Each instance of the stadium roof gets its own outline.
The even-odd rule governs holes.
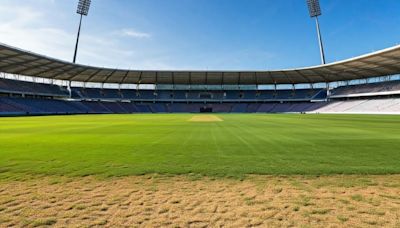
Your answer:
[[[317,83],[361,79],[373,77],[393,75],[400,73],[400,45],[365,55],[324,65],[302,68],[266,71],[172,71],[150,70],[129,70],[105,68],[76,64],[48,57],[30,52],[6,45],[0,43],[0,72],[21,75],[72,81],[107,83],[142,84],[173,84],[236,85],[279,84]]]

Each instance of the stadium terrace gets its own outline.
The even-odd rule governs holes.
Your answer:
[[[400,72],[400,46],[397,46],[369,54],[346,60],[328,64],[317,66],[284,70],[262,71],[161,71],[153,70],[147,71],[115,69],[111,69],[81,65],[63,61],[11,47],[4,44],[0,44],[0,71],[6,73],[31,76],[52,79],[87,82],[104,83],[135,84],[154,84],[158,85],[162,84],[179,85],[248,85],[281,84],[320,83],[326,83],[340,81],[344,81],[399,74]]]
[[[400,112],[400,86],[398,75],[400,71],[400,45],[369,54],[346,60],[324,65],[288,70],[262,71],[148,71],[111,69],[75,64],[33,53],[2,44],[0,48],[0,71],[3,77],[0,81],[1,106],[0,113],[4,115],[80,114],[93,113],[194,113],[199,112],[240,113],[377,113],[396,114]],[[26,75],[32,81],[22,81],[17,79],[26,79]],[[61,80],[61,84],[53,83]]]

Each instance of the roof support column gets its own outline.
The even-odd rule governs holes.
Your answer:
[[[141,83],[142,77],[143,72],[140,72],[139,77],[139,79],[136,85],[136,91],[138,91]]]
[[[174,73],[173,71],[171,76],[172,78],[172,90],[176,89],[175,88],[175,80]]]
[[[67,89],[69,93],[69,98],[72,98],[72,86],[70,85],[72,85],[71,81],[68,81]]]
[[[259,84],[257,74],[258,73],[254,72],[254,78],[256,89],[256,93],[258,93],[259,89]]]
[[[224,80],[224,72],[222,72],[221,79],[221,90],[223,90]]]
[[[292,96],[296,94],[296,88],[294,83],[292,83]]]
[[[120,84],[123,84],[128,76],[129,72],[130,71],[127,71],[120,82]]]
[[[240,90],[241,76],[241,72],[239,72],[238,77],[238,82],[237,83],[239,91]]]
[[[157,88],[158,76],[158,72],[156,72],[155,75],[155,81],[154,85],[155,89],[154,90],[158,89]]]
[[[330,83],[328,82],[326,82],[327,97],[326,101],[330,101],[331,90],[330,89]]]
[[[192,73],[190,72],[188,72],[189,80],[189,90],[193,89],[192,88],[192,81],[191,76],[192,78]]]

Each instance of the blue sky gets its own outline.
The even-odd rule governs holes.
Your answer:
[[[309,18],[305,0],[92,0],[92,6],[88,17],[84,19],[78,63],[116,68],[145,69],[243,70],[267,70],[317,65],[320,61],[314,21]],[[328,62],[345,59],[389,47],[400,43],[400,0],[320,0],[323,14],[320,20]],[[76,12],[77,0],[0,0],[0,42],[15,46],[42,54],[71,61],[79,18]]]

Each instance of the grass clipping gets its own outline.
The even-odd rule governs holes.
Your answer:
[[[215,115],[196,115],[194,116],[190,119],[189,118],[189,122],[221,122],[224,120]]]

